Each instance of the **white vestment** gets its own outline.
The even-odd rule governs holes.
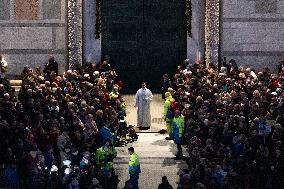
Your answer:
[[[8,66],[8,64],[2,57],[2,60],[0,60],[0,78],[5,78]]]
[[[151,121],[150,108],[150,104],[153,98],[152,92],[148,89],[147,88],[145,89],[142,88],[138,90],[136,94],[136,99],[135,106],[138,108],[137,113],[137,125],[138,127],[147,128],[151,126]]]

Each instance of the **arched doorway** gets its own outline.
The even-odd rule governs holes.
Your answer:
[[[117,69],[121,78],[127,86],[124,88],[131,89],[136,89],[140,86],[140,82],[144,81],[148,82],[148,86],[153,89],[159,89],[161,85],[161,80],[163,73],[173,72],[178,64],[187,57],[187,34],[185,25],[184,10],[184,1],[178,0],[127,0],[123,1],[113,0],[104,0],[102,3],[101,23],[102,23],[101,39],[102,51],[102,56],[109,55],[110,59]]]

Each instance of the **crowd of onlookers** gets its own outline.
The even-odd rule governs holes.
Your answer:
[[[211,64],[207,67],[201,62],[191,64],[187,59],[178,67],[173,79],[170,79],[166,73],[164,76],[163,93],[170,91],[177,104],[185,118],[185,125],[183,138],[182,142],[186,147],[188,154],[185,158],[188,165],[188,169],[184,170],[180,176],[180,181],[179,188],[186,189],[196,188],[201,189],[209,188],[220,189],[224,188],[241,189],[251,188],[258,189],[277,189],[284,188],[284,149],[283,139],[284,133],[283,129],[284,121],[284,62],[281,62],[278,73],[274,73],[267,68],[259,71],[249,68],[239,67],[234,59],[224,65],[218,70],[217,66]]]
[[[23,189],[38,188],[50,188],[59,189],[68,188],[72,189],[79,188],[88,188],[92,189],[99,188],[116,188],[119,181],[112,166],[112,161],[116,154],[114,147],[118,139],[117,132],[125,124],[124,120],[126,106],[119,92],[122,87],[122,83],[118,78],[116,72],[107,61],[94,65],[88,65],[85,70],[80,68],[66,71],[63,75],[58,76],[58,63],[51,57],[43,70],[26,66],[21,74],[22,84],[17,96],[14,90],[5,77],[1,79],[0,92],[0,188],[19,188]]]
[[[116,188],[119,181],[113,169],[112,162],[116,155],[115,146],[118,139],[117,133],[125,127],[124,117],[126,109],[124,101],[119,92],[122,87],[122,83],[108,61],[104,61],[100,64],[66,71],[63,75],[58,76],[58,63],[51,57],[43,70],[26,66],[21,75],[23,81],[18,95],[1,74],[0,96],[0,188],[68,188],[72,189],[83,188],[89,189],[102,188]],[[182,113],[185,118],[185,125],[182,142],[186,147],[188,154],[185,158],[188,166],[180,175],[179,189],[204,188],[223,189],[227,188],[238,189],[249,188],[262,189],[276,189],[284,188],[284,156],[283,152],[284,98],[284,62],[281,63],[277,74],[266,68],[258,72],[250,68],[239,67],[233,59],[218,70],[212,63],[207,67],[201,62],[192,64],[187,60],[179,65],[173,80],[164,74],[163,93],[170,92],[177,103],[175,105]],[[169,187],[168,179],[164,178],[159,188]]]

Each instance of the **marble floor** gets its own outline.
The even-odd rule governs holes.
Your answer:
[[[169,141],[165,140],[166,135],[157,133],[161,130],[165,128],[165,124],[162,118],[163,108],[163,102],[160,94],[154,94],[153,100],[151,104],[151,108],[152,124],[150,129],[146,131],[140,131],[137,129],[139,137],[138,141],[128,145],[129,146],[121,147],[117,148],[118,156],[115,160],[115,168],[120,180],[119,188],[123,188],[125,181],[129,180],[128,170],[128,166],[129,156],[127,152],[127,148],[131,146],[135,148],[136,153],[140,156],[141,170],[142,172],[140,176],[139,183],[140,189],[156,189],[161,181],[162,176],[167,176],[170,183],[176,189],[179,174],[180,170],[188,166],[182,161],[178,161],[174,160],[174,155],[176,151],[176,146],[173,141]],[[125,95],[124,97],[127,107],[127,120],[128,124],[136,125],[137,120],[136,111],[138,111],[134,107],[135,95]]]
[[[179,161],[174,160],[174,155],[176,151],[176,146],[173,141],[169,141],[165,140],[166,135],[155,133],[139,133],[139,140],[125,147],[121,147],[117,148],[118,156],[115,160],[115,164],[114,166],[120,180],[119,187],[121,189],[124,185],[125,181],[129,180],[128,170],[128,166],[129,156],[127,152],[127,147],[133,146],[136,152],[140,156],[141,172],[139,181],[139,185],[140,189],[156,189],[161,181],[162,176],[167,176],[170,183],[175,189],[177,186],[178,177],[180,170],[188,167],[184,161],[178,160]]]
[[[163,113],[163,99],[161,98],[161,94],[153,94],[153,101],[152,101],[150,106],[151,116],[151,126],[149,130],[145,130],[141,131],[137,128],[136,129],[137,132],[158,132],[163,129],[165,129],[165,124],[163,118],[162,119]],[[128,124],[136,126],[137,124],[137,108],[134,108],[135,100],[135,95],[125,95],[124,98],[125,101],[127,106],[127,115],[126,120],[128,123]]]

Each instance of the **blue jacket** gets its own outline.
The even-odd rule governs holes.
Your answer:
[[[114,139],[114,135],[110,130],[110,129],[106,127],[103,127],[100,131],[100,141],[102,145],[104,144],[107,139],[109,139],[113,142],[111,143],[115,142],[113,141]]]
[[[180,144],[181,143],[181,139],[183,135],[184,129],[184,117],[185,116],[181,115],[178,117],[174,117],[172,125],[173,127],[173,137],[174,141],[176,144]]]
[[[9,188],[11,187],[12,188],[17,188],[17,187],[19,183],[19,175],[17,169],[9,166],[10,167],[7,167],[4,171],[4,176],[6,180],[6,184],[10,187]]]
[[[135,153],[133,153],[130,157],[128,169],[129,170],[129,174],[137,174],[141,173],[139,158],[139,156]]]

